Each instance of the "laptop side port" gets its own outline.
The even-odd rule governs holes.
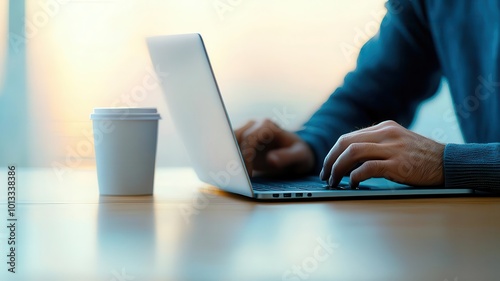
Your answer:
[[[287,198],[291,197],[291,193],[285,193],[284,192],[283,197]]]
[[[312,197],[312,193],[307,193],[308,198],[309,197]]]
[[[272,195],[274,198],[278,198],[279,196],[279,194],[275,193],[276,194],[272,194]]]
[[[295,197],[303,197],[303,193],[295,193]]]

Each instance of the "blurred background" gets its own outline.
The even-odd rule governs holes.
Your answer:
[[[294,117],[283,126],[289,129],[297,129],[341,83],[345,74],[354,68],[359,49],[366,40],[375,34],[385,12],[384,0],[103,0],[0,0],[0,165],[40,166],[68,170],[95,166],[91,125],[89,115],[94,107],[126,106],[157,107],[163,118],[160,125],[157,166],[181,166],[189,164],[185,151],[170,120],[165,99],[158,87],[145,87],[143,81],[154,74],[144,40],[146,36],[197,32],[202,34],[228,111],[235,128],[252,118],[276,117],[277,112],[286,112]],[[423,105],[411,129],[442,142],[463,142],[455,120],[447,86],[444,80],[438,95]]]

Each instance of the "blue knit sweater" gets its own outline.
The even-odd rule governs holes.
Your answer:
[[[448,80],[456,114],[466,144],[447,144],[444,153],[444,166],[445,186],[451,188],[459,187],[470,188],[500,188],[500,4],[500,0],[390,0],[387,4],[388,11],[381,24],[379,33],[365,44],[359,54],[356,69],[347,75],[342,86],[337,89],[310,119],[298,133],[312,148],[316,157],[316,172],[321,168],[324,158],[338,138],[342,134],[386,120],[394,120],[405,126],[410,126],[418,105],[424,100],[434,95],[443,76]],[[443,118],[448,118],[444,112]]]

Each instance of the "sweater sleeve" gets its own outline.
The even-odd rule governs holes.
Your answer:
[[[313,115],[297,133],[312,148],[316,159],[314,172],[319,172],[322,166],[323,159],[339,137],[343,134],[386,120],[394,120],[405,126],[409,126],[413,120],[417,106],[425,99],[431,96],[436,92],[442,76],[430,32],[427,24],[425,7],[422,1],[408,0],[390,0],[386,5],[388,11],[383,20],[378,34],[368,41],[361,49],[358,57],[356,69],[345,76],[344,82]]]
[[[450,188],[462,188],[481,189],[500,188],[500,143],[477,144],[473,143],[469,144],[447,144],[445,148],[443,161],[444,167],[445,187]]]

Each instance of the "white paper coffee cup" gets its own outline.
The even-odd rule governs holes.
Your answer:
[[[101,195],[151,195],[153,191],[156,153],[158,133],[158,121],[161,117],[155,108],[95,108],[90,117],[93,122],[94,141],[99,191]]]

